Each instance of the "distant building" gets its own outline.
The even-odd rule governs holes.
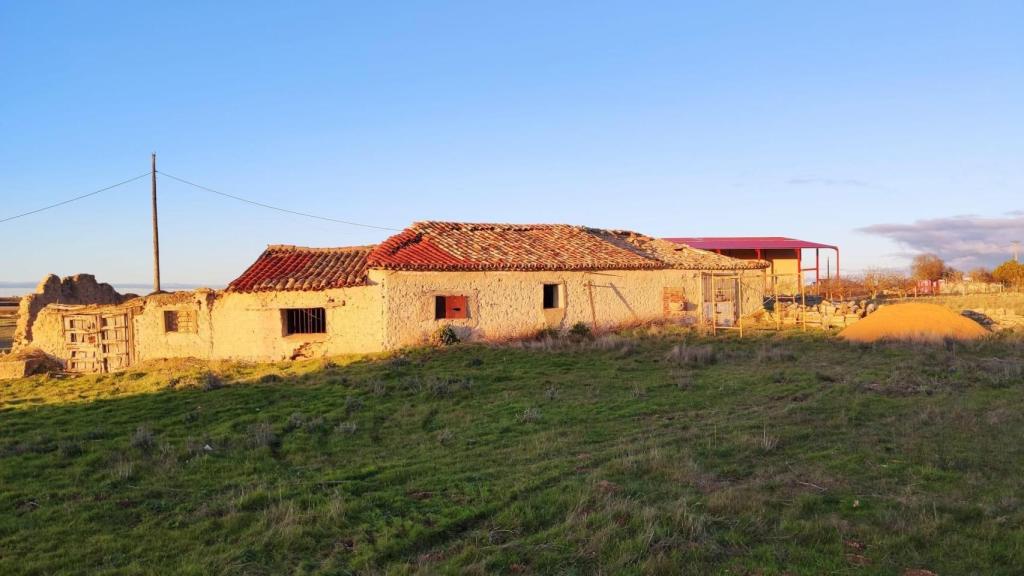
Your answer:
[[[798,279],[801,273],[814,273],[815,284],[830,272],[828,268],[822,273],[821,250],[835,251],[834,272],[834,278],[839,279],[839,250],[837,246],[785,237],[678,237],[665,240],[743,260],[763,260],[771,264],[768,273],[776,276],[779,292],[791,294],[799,291]],[[804,250],[813,250],[813,254],[808,255],[814,266],[805,266]],[[773,288],[769,285],[765,290],[770,293]]]
[[[763,285],[741,290],[739,283],[744,274],[760,280],[768,263],[734,258],[630,232],[561,225],[529,225],[419,222],[375,246],[320,248],[270,245],[257,260],[223,291],[201,290],[155,294],[110,305],[50,305],[39,311],[31,331],[33,345],[64,361],[69,371],[102,372],[123,368],[143,360],[179,357],[214,359],[275,360],[388,351],[424,344],[441,326],[450,325],[461,339],[490,341],[529,337],[545,329],[564,331],[581,322],[598,330],[662,319],[692,324],[707,314],[725,323],[761,308]]]

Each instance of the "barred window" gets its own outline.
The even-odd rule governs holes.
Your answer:
[[[286,335],[299,334],[305,334],[326,333],[326,313],[324,308],[302,308],[300,309],[283,309],[283,318]]]

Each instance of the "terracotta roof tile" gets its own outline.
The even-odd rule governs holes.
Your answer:
[[[734,258],[682,244],[626,231],[600,231],[610,242],[623,243],[632,246],[646,254],[651,254],[666,263],[668,268],[692,270],[743,270],[762,269],[771,266],[768,262],[761,260],[746,260]]]
[[[577,270],[600,269],[649,269],[664,268],[663,264],[655,258],[608,243],[583,227],[566,225],[546,225],[482,224],[443,222],[420,222],[380,244],[369,257],[369,267],[405,270]]]
[[[632,232],[606,230],[559,224],[535,224],[531,225],[442,222],[418,222],[402,232],[387,239],[373,250],[368,259],[368,267],[401,270],[567,270],[690,269],[725,270],[754,269],[766,267],[764,262],[739,260],[656,239]]]
[[[229,284],[227,290],[234,292],[289,291],[317,290],[362,285],[366,284],[367,258],[374,246],[335,248],[314,248],[278,245],[270,245],[243,274]]]

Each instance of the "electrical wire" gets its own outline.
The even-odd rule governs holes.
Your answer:
[[[270,205],[213,189],[187,180],[162,171],[157,171],[157,173],[182,183],[217,195],[253,205],[285,213],[337,223],[367,228],[391,231],[401,231],[401,229],[354,222],[306,213]]]
[[[8,222],[15,219],[34,214],[57,207],[89,197],[93,196],[98,194],[151,175],[152,171],[147,172],[115,184],[72,198],[47,206],[19,214],[0,219],[0,223]]]

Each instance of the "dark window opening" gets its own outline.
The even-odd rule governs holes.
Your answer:
[[[467,298],[464,296],[435,296],[435,319],[461,319],[468,318]]]
[[[286,335],[299,334],[313,334],[326,332],[326,313],[324,308],[304,308],[302,309],[287,309],[283,310]]]
[[[164,324],[165,332],[174,332],[193,333],[197,332],[196,315],[194,311],[186,310],[169,310],[164,312]]]
[[[543,284],[543,309],[556,309],[561,307],[559,296],[559,284]]]

